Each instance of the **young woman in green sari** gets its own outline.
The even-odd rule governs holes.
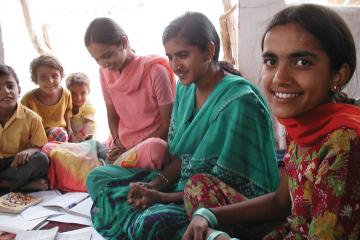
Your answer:
[[[183,207],[183,190],[188,178],[197,173],[206,173],[214,175],[247,197],[252,198],[273,191],[278,185],[278,172],[276,162],[272,124],[268,108],[258,89],[251,84],[226,64],[218,62],[220,43],[219,37],[213,25],[205,15],[198,13],[187,13],[173,21],[167,26],[163,34],[163,44],[172,69],[179,78],[169,132],[169,151],[172,161],[160,172],[143,169],[126,169],[116,166],[108,166],[95,169],[88,177],[87,186],[94,203],[92,210],[92,219],[96,230],[106,238],[115,239],[180,239],[189,222]],[[227,198],[231,201],[241,201],[229,192]]]

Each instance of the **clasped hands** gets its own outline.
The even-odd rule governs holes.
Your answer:
[[[136,183],[131,183],[129,184],[130,190],[128,194],[128,203],[134,207],[132,208],[139,210],[143,210],[152,205],[161,201],[161,192],[160,192],[152,187],[149,183],[139,182],[134,182]]]

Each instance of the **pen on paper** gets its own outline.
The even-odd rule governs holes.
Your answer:
[[[76,202],[72,203],[67,206],[67,209],[70,209],[74,207],[89,197],[88,195],[87,197],[78,202]]]

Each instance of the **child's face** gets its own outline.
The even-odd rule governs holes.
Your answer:
[[[121,44],[119,45],[110,45],[95,43],[91,43],[87,48],[90,54],[101,67],[106,68],[112,71],[117,71],[122,69],[126,61],[127,56],[126,51],[126,50]]]
[[[10,110],[15,108],[16,107],[20,92],[20,89],[15,79],[11,76],[0,76],[0,108],[2,111],[8,109]]]
[[[330,65],[330,59],[322,48],[319,41],[312,35],[306,31],[298,24],[291,23],[284,25],[276,26],[267,33],[264,39],[263,53],[262,82],[262,87],[270,105],[273,113],[279,118],[292,118],[303,114],[321,104],[326,103],[331,101],[331,85],[333,80]]]
[[[183,84],[200,83],[206,74],[209,66],[208,55],[208,51],[202,51],[196,46],[189,45],[184,39],[178,38],[173,38],[164,43],[164,47],[169,60],[170,65],[175,74],[179,77],[179,79]]]
[[[45,93],[50,95],[58,91],[60,87],[61,78],[61,74],[60,71],[54,68],[46,66],[42,66],[37,69],[37,82],[39,86],[40,89]]]
[[[80,107],[86,102],[87,97],[89,93],[89,89],[87,85],[83,84],[73,84],[69,86],[69,90],[71,93],[73,106]]]

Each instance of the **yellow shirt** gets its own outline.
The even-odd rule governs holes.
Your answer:
[[[79,112],[71,117],[71,126],[74,134],[78,139],[83,140],[88,136],[91,135],[95,135],[95,121],[94,117],[95,113],[95,110],[92,105],[89,101],[87,101],[79,108]],[[86,126],[88,127],[85,127],[86,122],[89,122],[87,121],[91,121],[92,122]]]
[[[25,106],[29,108],[41,116],[45,129],[52,127],[66,127],[66,123],[65,118],[70,118],[72,115],[72,104],[71,95],[69,91],[63,88],[63,92],[62,96],[59,101],[55,104],[50,106],[42,103],[36,98],[35,93],[36,89],[30,91],[22,98],[21,103]]]
[[[0,123],[0,159],[15,156],[19,152],[28,148],[35,147],[41,147],[47,143],[47,137],[40,117],[36,113],[25,107],[22,104],[18,103],[17,109],[3,127]]]

